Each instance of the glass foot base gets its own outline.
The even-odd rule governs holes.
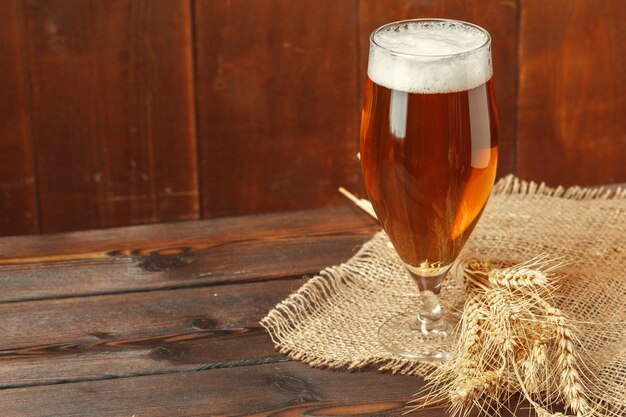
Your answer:
[[[452,326],[442,318],[435,325],[419,320],[416,312],[410,312],[393,317],[382,325],[378,332],[379,342],[390,352],[403,358],[433,361],[443,361],[449,359],[452,348]]]

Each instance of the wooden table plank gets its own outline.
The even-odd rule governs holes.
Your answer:
[[[313,274],[326,267],[347,260],[363,242],[367,240],[377,228],[377,222],[347,206],[341,209],[311,211],[166,225],[132,227],[93,232],[79,232],[49,236],[32,236],[0,240],[0,253],[7,255],[0,266],[0,302],[15,301],[186,287],[196,287],[224,283],[243,282]],[[34,260],[41,262],[25,263]]]
[[[4,404],[3,417],[82,416],[170,417],[179,416],[252,415],[294,416],[299,415],[379,415],[392,416],[401,415],[405,402],[421,387],[421,380],[414,377],[386,374],[375,371],[353,372],[312,369],[303,364],[294,362],[279,363],[245,367],[163,375],[158,375],[27,388],[0,391],[0,404]],[[442,415],[440,408],[433,408],[413,415],[421,417]]]
[[[0,264],[38,263],[82,259],[109,258],[112,252],[118,255],[146,254],[172,249],[189,248],[197,250],[207,249],[226,244],[248,240],[260,240],[269,241],[287,236],[293,236],[351,232],[367,233],[377,229],[379,224],[346,201],[343,207],[235,217],[229,217],[209,220],[169,223],[42,235],[18,236],[0,238]]]
[[[305,280],[297,279],[191,289],[160,291],[5,304],[0,305],[2,339],[0,343],[0,388],[49,384],[72,381],[113,378],[138,375],[207,369],[286,360],[274,348],[269,336],[258,323],[269,309],[303,284]]]
[[[363,242],[369,238],[370,234],[347,235],[316,237],[309,236],[286,238],[272,242],[237,243],[199,252],[187,251],[165,256],[161,255],[136,256],[96,260],[49,263],[37,265],[22,265],[18,268],[0,266],[0,301],[32,300],[84,295],[105,294],[185,287],[199,287],[216,284],[255,281],[310,274],[316,273],[327,266],[347,260]]]

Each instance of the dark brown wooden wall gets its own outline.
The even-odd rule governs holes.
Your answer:
[[[501,119],[501,160],[498,174],[515,173],[523,178],[564,185],[626,182],[626,25],[626,2],[620,0],[75,0],[0,0],[0,235],[61,231],[339,205],[338,185],[362,192],[357,157],[360,95],[365,75],[369,33],[383,23],[402,18],[439,16],[473,21],[492,33],[497,96]]]

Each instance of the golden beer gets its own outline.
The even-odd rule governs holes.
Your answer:
[[[364,99],[360,148],[365,184],[377,215],[402,260],[410,267],[446,266],[454,261],[474,227],[487,201],[495,176],[497,161],[497,121],[492,80],[470,90],[435,94],[424,94],[396,91],[379,85],[368,79]],[[402,128],[393,127],[401,122]]]

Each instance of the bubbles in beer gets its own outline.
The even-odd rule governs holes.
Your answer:
[[[492,77],[491,51],[488,45],[488,34],[476,27],[455,22],[437,21],[414,21],[383,27],[373,34],[369,57],[368,76],[374,82],[390,89],[415,93],[448,93],[469,90],[487,82]]]

